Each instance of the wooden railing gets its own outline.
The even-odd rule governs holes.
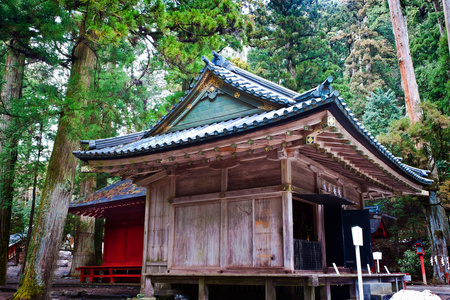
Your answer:
[[[81,271],[80,278],[80,282],[85,282],[86,278],[88,278],[90,283],[97,282],[100,278],[109,282],[110,283],[114,283],[120,280],[130,280],[134,281],[139,282],[141,277],[141,266],[82,266],[75,269]]]

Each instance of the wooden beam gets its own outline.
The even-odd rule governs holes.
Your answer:
[[[165,171],[161,171],[161,172],[151,175],[147,177],[142,178],[134,182],[134,184],[138,186],[145,187],[150,184],[167,176],[169,172]]]
[[[280,185],[273,186],[256,188],[216,193],[212,193],[196,195],[179,197],[175,197],[171,199],[172,204],[175,205],[193,203],[208,201],[219,200],[224,198],[228,199],[245,197],[268,196],[279,196],[284,188]]]

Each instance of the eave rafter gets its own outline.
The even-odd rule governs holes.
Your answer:
[[[339,124],[329,111],[323,111],[305,118],[292,122],[259,130],[257,133],[246,133],[232,136],[228,138],[190,146],[181,149],[173,150],[168,149],[164,152],[120,159],[102,160],[90,160],[84,171],[93,172],[106,172],[116,176],[135,180],[165,170],[175,170],[180,171],[184,169],[207,167],[211,164],[226,160],[243,160],[264,157],[271,159],[275,150],[288,149],[297,150],[302,154],[328,168],[360,184],[366,184],[370,187],[381,190],[386,196],[394,193],[419,193],[422,187],[401,176],[393,176],[398,173],[385,164],[347,132],[345,128]],[[374,192],[370,191],[365,198],[373,197]]]
[[[333,126],[329,126],[327,131],[320,132],[314,135],[309,135],[314,137],[310,140],[308,135],[305,139],[309,140],[309,148],[313,147],[316,151],[309,151],[306,155],[321,163],[330,167],[329,163],[334,162],[341,165],[345,170],[348,170],[357,175],[373,186],[382,188],[386,194],[396,191],[406,193],[416,193],[420,191],[421,187],[402,177],[397,177],[392,174],[396,173],[362,145],[355,140],[339,123],[335,121],[334,117],[329,113],[328,118],[333,122]]]
[[[230,159],[236,159],[243,160],[266,156],[273,150],[289,147],[293,145],[292,141],[302,138],[304,134],[301,130],[291,131],[287,131],[277,132],[270,135],[261,136],[257,139],[242,140],[230,143],[229,142],[213,148],[208,148],[203,150],[172,153],[172,155],[163,153],[158,155],[153,155],[149,161],[143,161],[139,159],[134,161],[130,160],[126,161],[119,165],[115,164],[110,164],[106,165],[101,163],[89,167],[84,170],[90,172],[106,172],[116,176],[120,176],[127,179],[131,179],[157,172],[164,170],[181,170],[185,168],[192,168],[205,167],[212,163]]]

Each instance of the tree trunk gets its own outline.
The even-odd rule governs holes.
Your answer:
[[[428,223],[428,235],[430,236],[433,264],[433,276],[432,283],[439,284],[445,283],[446,277],[445,279],[446,274],[448,253],[447,246],[447,242],[449,238],[449,228],[445,210],[442,204],[434,191],[430,191],[429,202],[425,209],[425,213]],[[441,264],[442,260],[444,261],[444,265]]]
[[[397,54],[400,71],[405,94],[405,102],[408,114],[412,124],[414,124],[420,120],[420,116],[421,114],[418,107],[420,100],[414,69],[410,52],[408,34],[405,17],[403,17],[399,1],[397,0],[388,0],[393,29],[397,50]]]
[[[450,52],[450,0],[442,0],[446,26],[447,35],[447,39],[449,48],[449,54]]]
[[[10,230],[11,212],[13,196],[14,166],[17,160],[17,147],[19,139],[15,122],[9,113],[14,102],[19,100],[22,95],[22,86],[24,73],[25,57],[14,50],[10,49],[6,58],[1,96],[0,111],[1,111],[0,120],[0,285],[6,285],[6,279],[8,252]]]
[[[74,133],[78,130],[72,127],[81,117],[74,112],[70,107],[85,103],[83,96],[90,86],[95,62],[95,53],[83,41],[75,47],[75,61],[73,62],[66,95],[65,105],[62,111],[44,186],[40,202],[39,212],[30,243],[27,258],[27,265],[18,289],[12,299],[48,299],[62,237],[64,225],[72,193],[76,167],[78,162],[72,153],[78,146],[77,138]]]
[[[33,184],[32,201],[29,218],[28,230],[24,250],[24,258],[26,258],[28,252],[30,239],[31,239],[32,230],[34,221],[35,208],[36,202],[36,194],[39,171],[38,169],[40,161],[42,144],[43,126],[42,121],[40,124],[40,132],[38,146],[38,152],[35,163],[34,174]],[[25,269],[26,263],[26,259],[24,259],[22,266],[20,270],[19,275],[20,276],[22,275]]]
[[[76,271],[77,267],[95,265],[95,249],[94,244],[95,222],[95,218],[86,216],[80,216],[77,223],[75,237],[75,241],[72,264],[70,272],[70,276],[75,277],[80,277],[80,271]],[[96,178],[95,174],[88,174],[81,183],[81,188],[80,197],[85,197],[95,192]]]
[[[440,18],[439,17],[437,18],[440,34],[441,37],[444,37],[445,33],[444,31],[444,27]],[[440,13],[441,11],[440,5],[438,0],[432,0],[433,6],[435,10],[436,13]]]
[[[421,112],[418,107],[420,100],[419,93],[409,47],[409,42],[406,21],[402,14],[399,1],[397,0],[388,0],[397,50],[397,55],[403,84],[405,92],[405,102],[409,118],[412,125],[421,120]],[[429,201],[425,209],[425,213],[428,223],[428,229],[433,258],[438,257],[438,263],[434,262],[434,268],[433,283],[441,283],[445,282],[445,266],[442,266],[441,260],[442,256],[446,260],[448,255],[447,246],[450,237],[449,234],[448,223],[445,212],[435,191],[430,191]],[[415,146],[420,148],[420,145]],[[450,0],[443,0],[444,2]]]

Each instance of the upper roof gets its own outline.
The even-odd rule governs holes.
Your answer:
[[[184,148],[265,128],[293,120],[297,120],[324,110],[330,111],[339,123],[360,143],[364,145],[370,152],[392,168],[410,180],[423,185],[429,185],[433,181],[425,178],[430,172],[405,165],[376,140],[353,115],[347,106],[339,96],[338,91],[333,91],[330,77],[315,88],[301,94],[282,87],[241,69],[237,67],[213,51],[214,59],[210,61],[203,57],[206,66],[184,97],[171,111],[149,130],[125,136],[84,142],[90,144],[90,149],[86,151],[74,151],[75,156],[85,161],[93,161],[119,159],[145,156]],[[209,93],[214,93],[210,96],[215,98],[218,90],[224,93],[229,101],[233,94],[237,101],[242,101],[261,111],[224,120],[223,110],[217,114],[219,121],[213,122],[209,121],[199,126],[188,127],[180,130],[174,130],[191,113],[200,100],[209,97]],[[264,105],[256,106],[258,101]],[[183,126],[191,123],[185,122]]]

